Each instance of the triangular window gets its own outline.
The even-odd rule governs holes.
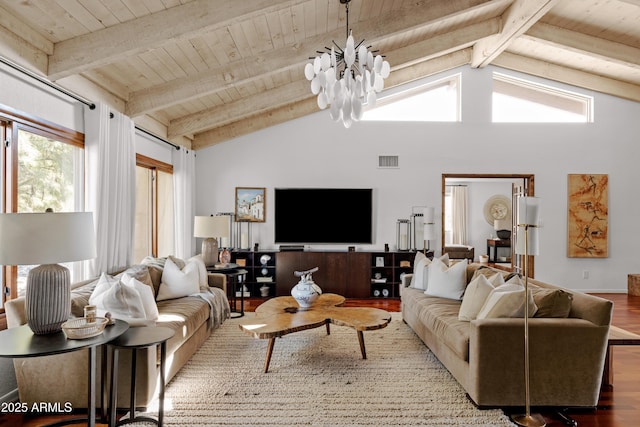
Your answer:
[[[409,89],[403,88],[378,100],[374,108],[365,110],[362,121],[412,121],[421,122],[430,121],[453,122],[460,121],[460,73],[446,78]]]
[[[492,106],[493,122],[581,123],[593,122],[593,98],[591,97],[497,73],[493,74],[493,91]]]

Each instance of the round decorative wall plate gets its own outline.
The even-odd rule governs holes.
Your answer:
[[[511,218],[511,200],[507,197],[503,195],[494,195],[488,199],[485,203],[483,210],[484,215],[487,222],[492,226],[494,225],[494,220],[502,220]]]

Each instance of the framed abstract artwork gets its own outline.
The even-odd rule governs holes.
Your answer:
[[[571,258],[608,258],[608,174],[568,174],[568,219],[567,256]]]
[[[266,204],[266,193],[265,188],[245,187],[236,187],[235,208],[236,221],[243,222],[265,222]]]

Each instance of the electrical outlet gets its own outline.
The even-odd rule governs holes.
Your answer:
[[[582,278],[585,279],[589,279],[589,271],[585,270],[582,273]]]

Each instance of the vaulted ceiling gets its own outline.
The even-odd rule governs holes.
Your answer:
[[[0,1],[0,56],[1,56],[89,99],[102,92],[137,122],[159,123],[170,140],[186,136],[195,150],[319,110],[302,70],[311,57],[334,40],[344,45],[346,26],[345,7],[337,0],[26,0]],[[482,67],[492,64],[640,102],[640,0],[351,0],[348,21],[356,39],[363,39],[384,54],[392,70],[384,86],[391,87],[460,66]]]

